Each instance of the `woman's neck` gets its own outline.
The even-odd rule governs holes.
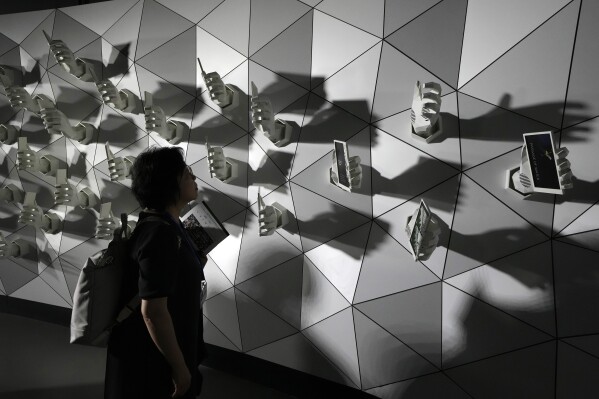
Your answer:
[[[169,214],[174,218],[172,219],[178,220],[184,205],[178,204],[172,204],[174,205],[167,206],[164,210],[163,212],[167,212]],[[146,208],[146,211],[157,213],[162,213],[161,211],[154,209],[150,208]]]

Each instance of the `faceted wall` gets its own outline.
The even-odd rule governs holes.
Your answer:
[[[98,137],[88,146],[44,130],[41,119],[30,112],[11,108],[5,95],[0,95],[0,122],[16,125],[39,155],[51,153],[69,166],[69,181],[78,188],[89,186],[104,202],[112,201],[114,213],[127,212],[137,216],[140,209],[129,189],[131,180],[111,183],[103,144],[108,140],[116,156],[134,155],[151,145],[170,145],[155,133],[146,132],[143,114],[127,114],[103,104],[94,85],[75,80],[50,57],[42,29],[66,44],[121,89],[126,88],[141,97],[148,90],[167,115],[191,126],[180,146],[198,178],[201,194],[232,235],[211,253],[206,268],[209,292],[204,311],[206,341],[344,384],[387,398],[514,398],[593,397],[599,365],[599,158],[598,33],[599,4],[591,0],[417,0],[201,0],[122,0],[105,3],[0,17],[0,64],[23,70],[22,85],[32,94],[47,94],[74,124],[84,120],[98,127]],[[38,249],[25,258],[0,258],[0,294],[66,307],[72,306],[72,290],[85,259],[108,243],[94,238],[98,210],[53,205],[54,179],[15,168],[17,144],[0,146],[2,184],[37,192],[37,204],[65,217],[63,232],[52,235],[17,222],[20,205],[0,203],[0,231],[9,239],[22,237]],[[556,139],[569,149],[575,187],[562,196],[543,194],[525,201],[503,188],[506,170],[519,165],[523,132],[556,131]],[[415,80],[441,83],[444,135],[428,145],[410,137],[410,108]],[[293,142],[279,149],[253,128],[249,115],[248,87],[252,81],[271,99],[276,113],[294,126]],[[415,262],[403,227],[422,198],[443,226],[439,246],[429,260]],[[362,158],[362,187],[350,194],[328,183],[333,139],[348,141],[350,155]],[[221,109],[210,100],[195,58],[200,57],[206,71],[216,71],[243,92],[237,109]],[[292,213],[290,223],[271,236],[259,237],[256,198],[259,188],[267,204],[277,201]],[[209,177],[204,143],[207,139],[239,163],[239,177],[229,185]]]

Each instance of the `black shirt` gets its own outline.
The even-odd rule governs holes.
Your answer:
[[[132,238],[130,255],[139,264],[139,277],[138,281],[139,295],[142,299],[167,297],[167,307],[171,316],[177,340],[192,376],[192,385],[189,393],[199,390],[196,370],[203,356],[204,350],[201,299],[201,282],[204,278],[203,269],[204,265],[190,240],[185,235],[186,233],[179,220],[175,221],[168,213],[159,214],[140,212],[139,221],[151,215],[160,217],[160,220],[150,220],[138,225]],[[172,386],[170,368],[152,340],[138,308],[129,318],[113,329],[108,347],[108,353],[106,378],[115,380],[114,375],[127,375],[122,382],[128,384],[143,385],[145,389],[157,384]],[[128,368],[140,369],[141,375],[130,376],[137,371]],[[105,390],[113,383],[107,380]],[[112,387],[114,392],[118,391],[118,387]],[[156,392],[158,388],[154,387],[151,391]]]

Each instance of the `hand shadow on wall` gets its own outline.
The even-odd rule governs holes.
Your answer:
[[[564,110],[564,103],[550,102],[522,107],[511,107],[512,95],[505,93],[500,101],[499,108],[495,107],[489,113],[470,119],[459,117],[459,130],[461,139],[468,140],[498,142],[512,142],[516,145],[523,144],[522,134],[530,132],[528,127],[522,127],[522,123],[534,123],[527,115],[543,115],[561,117],[562,113],[571,110],[581,110],[586,108],[585,104],[576,102],[568,103]],[[441,112],[443,122],[454,126],[457,116],[446,112]],[[582,126],[574,126],[572,131],[583,132],[589,132],[589,128]],[[454,137],[443,134],[432,143],[442,142],[447,138]],[[558,129],[547,125],[545,130],[557,131]],[[587,141],[585,136],[574,139],[578,141]],[[590,115],[581,115],[585,120],[591,117]],[[461,111],[462,116],[467,112]],[[521,115],[518,118],[514,113]],[[536,122],[537,125],[543,122]]]
[[[565,190],[563,195],[555,195],[555,204],[562,204],[570,202],[574,203],[595,204],[599,199],[599,180],[592,182],[581,180],[573,176],[572,178],[573,188]],[[534,196],[530,199],[534,200]]]
[[[310,250],[323,244],[342,251],[349,255],[355,259],[360,259],[364,254],[366,245],[369,251],[376,251],[379,247],[381,243],[374,234],[369,236],[368,242],[357,240],[353,232],[369,222],[365,218],[362,224],[357,221],[354,228],[349,232],[343,228],[342,220],[345,218],[356,218],[356,213],[344,207],[337,206],[337,210],[319,213],[307,221],[299,220],[298,223],[299,230],[302,237],[318,243],[316,246],[310,246]],[[340,226],[329,229],[335,231],[342,231],[341,235],[326,235],[326,231],[323,231],[323,225],[330,226]],[[387,222],[377,219],[376,223],[382,228],[387,231],[391,228]],[[309,250],[304,247],[304,251]]]
[[[422,156],[418,162],[395,177],[390,179],[381,175],[379,171],[366,165],[362,166],[363,173],[372,173],[373,190],[372,195],[378,194],[386,197],[399,198],[406,201],[411,199],[421,194],[410,188],[419,185],[422,180],[428,176],[434,176],[439,169],[440,165],[440,161]],[[449,212],[453,211],[455,204],[455,196],[449,197],[445,196],[443,192],[426,187],[424,188],[431,191],[427,195],[431,201],[435,201],[437,208]],[[445,163],[456,169],[455,174],[459,174],[460,165],[456,163],[446,162]]]
[[[94,237],[96,233],[97,217],[92,211],[78,207],[71,207],[68,211],[65,217],[63,228],[63,234],[78,239],[84,238],[82,241],[89,238]]]
[[[116,76],[123,75],[123,77],[129,75],[129,59],[131,43],[127,43],[119,49],[113,62],[107,65],[101,65],[102,77],[103,79],[107,79],[112,78]]]
[[[139,129],[137,126],[127,119],[110,113],[107,117],[103,118],[98,131],[99,138],[99,144],[102,144],[109,140],[111,147],[114,145],[120,148],[124,148],[141,138],[137,137],[139,133]]]

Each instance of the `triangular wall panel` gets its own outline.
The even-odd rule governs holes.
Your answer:
[[[191,22],[170,10],[154,0],[143,0],[143,11],[139,28],[139,36],[134,58],[139,59],[149,53],[193,26]]]
[[[411,254],[375,223],[373,223],[365,253],[353,303],[362,302],[439,281],[438,277],[420,263],[414,262]]]
[[[128,57],[133,60],[135,58],[142,15],[144,5],[144,1],[139,1],[129,10],[113,25],[101,36],[114,46],[121,51],[128,48]]]
[[[521,42],[479,75],[460,89],[465,93],[497,105],[506,93],[512,94],[512,100],[508,108],[513,111],[558,128],[561,126],[565,90],[567,85],[575,33],[575,21],[577,20],[580,2],[575,0]],[[523,69],[522,59],[528,60]]]
[[[249,42],[250,2],[242,0],[225,0],[201,21],[199,22],[198,26],[205,30],[243,55],[248,56]]]
[[[548,237],[484,190],[466,175],[461,178],[460,197],[465,199],[457,204],[449,243],[447,259],[443,278],[448,278],[486,263],[547,240]],[[492,226],[481,222],[485,220],[494,220]],[[489,245],[492,241],[493,246]]]
[[[251,3],[251,12],[249,54],[253,54],[267,43],[277,36],[290,25],[311,9],[304,4],[295,0],[281,0],[274,2],[267,0],[253,0]]]
[[[490,64],[528,35],[560,9],[570,2],[566,0],[536,0],[523,2],[516,0],[498,2],[491,0],[469,2],[466,20],[459,84],[461,87],[465,84]],[[505,23],[506,19],[510,21],[509,28]]]
[[[453,87],[457,87],[460,60],[467,6],[467,0],[445,0],[384,39],[419,64],[426,66],[428,70]],[[416,36],[420,40],[413,40]]]
[[[461,274],[445,281],[453,286],[478,298],[554,336],[556,335],[555,316],[555,306],[551,287],[553,278],[551,264],[551,244],[547,242]]]
[[[350,25],[329,16],[319,11],[315,11],[314,16],[312,52],[312,88],[317,78],[328,78],[360,55],[374,45],[380,40],[377,37],[356,28]],[[349,42],[353,44],[351,47],[341,45]]]
[[[357,27],[379,37],[383,35],[383,22],[385,11],[385,0],[378,0],[365,3],[358,0],[324,0],[317,5],[316,9]]]
[[[443,284],[443,334],[442,339],[443,355],[442,359],[444,368],[457,366],[499,354],[541,343],[551,340],[551,336],[538,330],[495,308],[447,284]]]
[[[310,11],[300,18],[256,52],[251,57],[252,60],[298,84],[307,89],[310,89],[310,81],[312,52],[313,11]]]

